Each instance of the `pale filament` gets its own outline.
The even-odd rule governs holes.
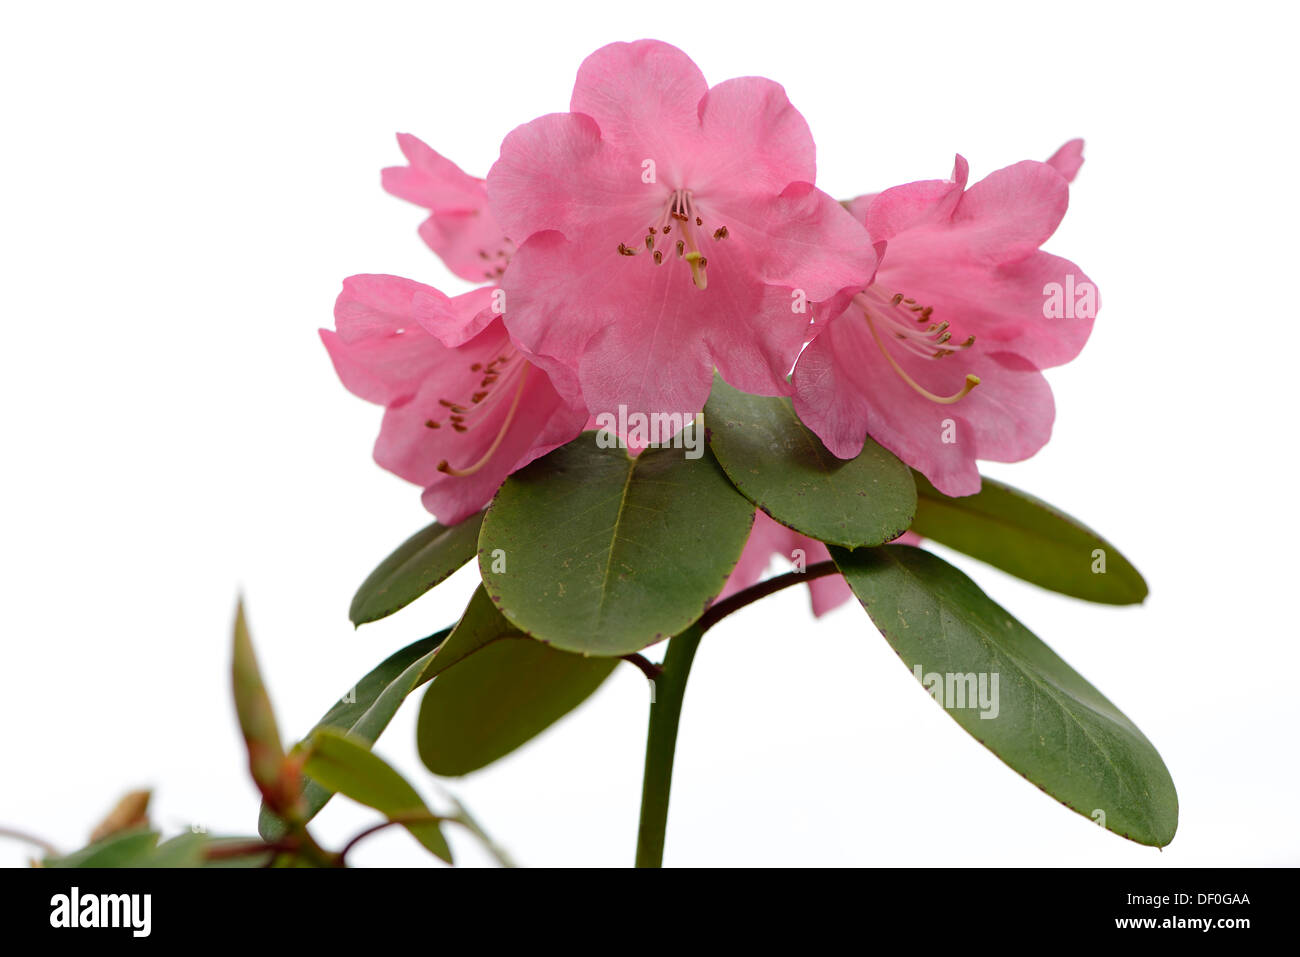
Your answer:
[[[932,309],[900,294],[890,297],[873,285],[852,300],[861,310],[874,340],[896,374],[913,390],[930,401],[940,404],[953,404],[968,395],[981,382],[978,376],[967,373],[964,386],[957,392],[946,396],[938,395],[924,388],[905,371],[890,351],[881,333],[882,328],[890,337],[891,344],[920,357],[939,360],[969,348],[976,342],[973,335],[960,343],[952,343],[948,322],[931,322]]]
[[[701,250],[700,238],[707,232],[704,219],[689,190],[676,189],[671,192],[659,218],[647,231],[642,243],[656,265],[661,265],[672,252],[686,261],[690,268],[693,283],[700,290],[707,288],[707,274],[708,259]],[[640,250],[621,242],[617,251],[624,256],[636,256]],[[712,233],[715,242],[728,237],[727,226],[719,226]],[[668,252],[655,246],[661,238],[669,248]]]
[[[474,392],[467,403],[454,402],[445,398],[439,399],[439,405],[449,412],[444,421],[427,420],[425,426],[436,430],[448,424],[456,433],[466,433],[480,425],[486,417],[488,412],[502,401],[502,396],[511,395],[509,407],[493,441],[476,462],[464,467],[455,467],[445,460],[439,463],[438,470],[446,474],[457,476],[473,475],[487,465],[502,443],[518,412],[530,369],[529,364],[518,357],[513,348],[508,347],[498,357],[486,364],[476,363],[470,367],[472,371],[483,373],[479,390]],[[519,360],[510,369],[502,371],[512,360]]]

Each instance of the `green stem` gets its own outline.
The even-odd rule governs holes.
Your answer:
[[[650,711],[636,860],[636,867],[661,867],[664,847],[676,741],[686,686],[693,660],[702,637],[714,624],[743,607],[784,588],[838,572],[832,561],[813,564],[802,572],[794,572],[772,578],[745,589],[712,606],[699,621],[669,641],[660,676],[653,680],[654,693]]]
[[[664,660],[660,677],[654,681],[654,699],[651,704],[646,752],[641,811],[636,858],[636,867],[661,867],[663,854],[676,741],[682,704],[691,665],[704,631],[697,624],[671,639]]]

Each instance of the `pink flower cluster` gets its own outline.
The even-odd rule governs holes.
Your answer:
[[[838,457],[854,457],[868,435],[951,495],[971,495],[981,487],[975,460],[1018,461],[1035,453],[1049,438],[1055,408],[1042,369],[1073,359],[1088,337],[1097,305],[1095,288],[1074,263],[1039,250],[1066,213],[1070,183],[1082,163],[1082,141],[1071,141],[1046,162],[1022,161],[967,187],[967,161],[958,155],[951,179],[917,181],[841,203],[815,187],[815,146],[809,127],[777,83],[753,76],[710,85],[682,51],[654,40],[606,45],[581,64],[568,112],[545,115],[510,132],[486,180],[469,175],[411,135],[397,137],[408,165],[384,170],[384,189],[429,211],[419,234],[453,273],[480,286],[458,297],[395,276],[363,275],[347,279],[323,341],[346,388],[386,409],[374,456],[381,465],[424,488],[424,505],[448,525],[482,508],[508,474],[571,440],[604,412],[693,413],[703,408],[715,370],[733,386],[756,395],[790,395],[801,419]],[[759,578],[773,551],[825,549],[761,518],[732,586]],[[818,613],[844,599],[838,578],[814,590]]]

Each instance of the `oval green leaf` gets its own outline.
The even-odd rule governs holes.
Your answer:
[[[305,768],[306,773],[332,790],[383,813],[387,817],[402,824],[427,850],[448,863],[452,863],[452,854],[437,820],[415,821],[407,818],[433,815],[424,801],[404,777],[368,749],[368,743],[354,740],[335,730],[326,728],[319,731],[312,738]]]
[[[775,520],[812,538],[850,548],[884,543],[897,537],[910,526],[916,506],[916,493],[908,467],[868,437],[861,453],[851,461],[837,458],[799,420],[788,398],[756,396],[742,393],[717,377],[704,413],[709,444],[729,479],[751,502]]]
[[[589,657],[560,651],[532,639],[517,637],[489,644],[435,680],[425,694],[418,719],[417,742],[421,759],[429,770],[440,776],[459,776],[480,769],[521,746],[584,702],[616,668],[619,658]]]
[[[919,498],[913,532],[976,558],[1041,587],[1081,599],[1105,604],[1136,604],[1147,598],[1148,587],[1140,573],[1118,550],[1086,525],[1043,501],[1003,483],[984,477],[980,493],[955,499],[938,492],[921,474],[914,475]]]
[[[1172,841],[1177,826],[1178,802],[1172,778],[1155,748],[1131,721],[1037,637],[981,591],[964,573],[925,551],[904,545],[854,551],[831,548],[831,555],[872,620],[909,668],[918,670],[926,687],[952,718],[1004,762],[1071,809],[1138,843],[1163,847]]]
[[[565,650],[594,655],[622,656],[673,635],[693,623],[722,589],[745,544],[753,521],[753,506],[735,490],[705,448],[699,458],[686,458],[683,449],[653,448],[632,459],[623,450],[598,448],[596,434],[589,432],[511,476],[501,487],[485,518],[479,544],[480,568],[487,592],[507,618],[530,636]]]
[[[352,601],[349,616],[354,625],[376,621],[394,613],[419,598],[451,575],[474,557],[483,516],[481,512],[453,526],[447,527],[435,522],[415,534],[379,564],[358,589]]]

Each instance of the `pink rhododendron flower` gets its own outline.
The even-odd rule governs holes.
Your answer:
[[[546,115],[509,134],[486,181],[492,213],[519,246],[501,284],[509,296],[505,320],[513,338],[549,371],[561,366],[576,374],[591,412],[612,412],[622,405],[636,412],[694,412],[704,405],[715,365],[729,383],[755,394],[789,394],[786,378],[815,314],[833,315],[868,281],[876,258],[868,237],[841,206],[815,188],[815,147],[807,125],[776,82],[754,77],[729,80],[710,89],[696,65],[681,51],[658,41],[606,45],[580,67],[568,113]]]
[[[549,377],[518,354],[493,307],[494,290],[488,286],[454,298],[416,282],[387,275],[359,275],[348,278],[335,306],[336,331],[321,330],[321,337],[345,386],[353,393],[386,408],[374,455],[379,465],[424,488],[423,503],[445,525],[455,524],[484,506],[508,474],[579,435],[587,418],[586,412],[561,398]]]
[[[856,456],[867,434],[924,474],[943,493],[956,496],[977,493],[981,484],[975,460],[1017,461],[1032,455],[1049,439],[1054,413],[1051,390],[1039,370],[1068,361],[1080,351],[1090,332],[1097,305],[1095,288],[1076,264],[1038,249],[1055,230],[1068,206],[1068,180],[1081,164],[1081,141],[1071,141],[1048,162],[1025,161],[998,171],[967,189],[968,163],[958,155],[952,180],[912,182],[850,203],[875,241],[885,244],[875,279],[807,347],[794,370],[795,406],[800,416],[838,457]]]
[[[408,134],[398,134],[398,143],[410,165],[383,169],[382,187],[391,194],[430,210],[430,215],[419,228],[420,236],[457,276],[474,282],[495,281],[502,275],[514,248],[488,209],[484,181],[469,175],[415,137]]]

